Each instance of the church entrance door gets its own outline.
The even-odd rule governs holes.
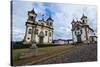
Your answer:
[[[43,37],[39,37],[39,43],[43,43]]]
[[[39,35],[39,42],[40,44],[44,42],[44,34],[42,30]]]
[[[82,42],[81,39],[81,35],[77,35],[77,42],[80,42],[78,43]]]

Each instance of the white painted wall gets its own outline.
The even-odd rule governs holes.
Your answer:
[[[43,30],[44,34],[44,43],[48,43],[48,33],[47,29],[45,29]],[[47,31],[47,36],[45,36],[45,31]]]
[[[74,42],[77,42],[77,37],[76,39],[75,31],[73,31],[73,35],[74,39],[73,38]]]
[[[44,36],[44,40],[43,41],[44,43],[48,43],[48,36],[49,38],[49,43],[52,43],[52,35],[53,37],[52,33],[51,33],[51,37],[49,37],[49,33],[48,28],[44,28],[43,30]],[[38,36],[41,31],[41,29],[38,25],[37,30],[38,28],[38,35],[35,35],[35,39],[38,44],[39,41],[39,36]],[[47,31],[47,36],[45,36],[45,31]],[[51,32],[53,31],[49,31]]]
[[[32,28],[33,27],[28,27],[27,30],[26,35],[26,39],[24,39],[28,42],[30,42],[31,41],[31,37],[32,35],[28,33],[30,28],[31,30]],[[30,39],[28,39],[29,37]]]
[[[82,29],[82,33],[81,37],[82,41],[85,41],[86,39],[85,29],[83,27]]]
[[[86,36],[85,32],[86,33],[84,26],[82,29],[82,33],[81,38],[84,43],[87,43]],[[87,28],[88,39],[91,37],[89,36],[94,36],[94,32]],[[73,33],[74,38],[74,42],[77,42],[77,37],[76,39],[75,30]],[[89,43],[89,40],[88,41]]]

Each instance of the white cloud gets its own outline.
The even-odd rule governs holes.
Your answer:
[[[71,38],[71,22],[73,18],[77,20],[80,20],[81,16],[82,18],[83,12],[88,18],[89,19],[94,21],[90,22],[92,21],[88,21],[88,23],[92,29],[93,28],[95,30],[96,30],[97,24],[96,19],[97,21],[97,17],[96,10],[97,12],[96,8],[97,10],[96,6],[82,5],[71,5],[67,4],[69,5],[60,4],[60,6],[59,4],[57,8],[60,10],[56,11],[56,12],[54,16],[55,21],[54,26],[58,28],[54,28],[59,30],[59,32],[57,30],[57,33],[61,33],[61,32],[64,33],[60,35],[65,35],[60,37],[62,38],[67,37],[65,39]],[[63,31],[59,28],[64,27],[66,30]]]
[[[18,39],[23,40],[25,33],[23,29],[15,28],[13,28],[12,32],[13,34],[12,35],[13,41],[16,41],[17,39],[20,40]]]
[[[25,31],[25,23],[27,20],[28,16],[27,15],[27,11],[31,10],[32,8],[32,2],[24,1],[13,1],[12,14],[12,19],[13,17],[12,22],[13,22],[12,25],[12,29],[13,27],[12,32],[12,36],[14,41],[18,40],[22,40],[25,34],[24,35]]]

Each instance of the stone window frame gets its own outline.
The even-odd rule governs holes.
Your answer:
[[[30,40],[29,36],[27,39]]]
[[[29,28],[28,34],[31,34],[32,33],[32,29]]]
[[[33,16],[30,16],[30,19],[33,20]]]
[[[82,29],[80,30],[81,34],[83,33]]]
[[[47,31],[45,31],[45,36],[47,36]]]
[[[50,26],[52,26],[52,22],[50,22]]]
[[[38,36],[39,30],[40,29],[35,29],[35,34],[37,34]]]
[[[85,20],[82,20],[83,23],[85,23]]]
[[[51,32],[49,32],[49,36],[51,37]]]

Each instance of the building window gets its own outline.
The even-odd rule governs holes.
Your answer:
[[[47,36],[47,31],[45,31],[45,36]]]
[[[30,16],[31,21],[33,18],[33,16]]]
[[[82,35],[82,30],[80,30],[80,31]]]
[[[29,40],[31,38],[28,37],[27,39]]]
[[[49,36],[51,36],[51,32],[49,32]]]
[[[52,22],[50,22],[50,26],[52,26]]]
[[[79,30],[78,32],[78,36],[80,34]]]
[[[84,23],[85,23],[84,19],[83,22]]]
[[[75,30],[75,34],[76,36],[76,32]]]
[[[33,20],[33,16],[29,16],[29,19],[27,20]]]
[[[38,29],[36,29],[35,32],[35,34],[38,34]]]
[[[32,30],[30,28],[28,33],[31,34],[32,32]]]

